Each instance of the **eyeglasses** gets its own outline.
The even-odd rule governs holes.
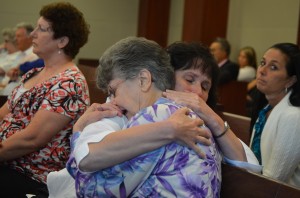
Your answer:
[[[36,31],[41,32],[51,32],[52,31],[51,27],[47,27],[45,28],[40,25],[38,25],[35,29]]]
[[[115,84],[114,87],[116,88],[112,88],[109,84],[108,87],[108,96],[109,98],[114,97],[116,96],[116,92],[119,86],[120,85],[126,81],[127,80],[121,80],[121,81]]]

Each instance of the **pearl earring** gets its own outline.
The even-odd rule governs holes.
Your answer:
[[[59,49],[58,52],[58,54],[61,54],[61,49]]]

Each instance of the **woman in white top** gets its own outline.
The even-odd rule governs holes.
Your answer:
[[[240,67],[238,76],[237,80],[239,81],[248,82],[252,81],[255,77],[256,73],[257,62],[256,59],[256,55],[255,51],[252,47],[246,46],[240,50],[238,58],[238,63]]]
[[[256,116],[252,116],[252,121],[256,121],[254,125],[251,141],[251,148],[257,157],[263,167],[263,175],[273,178],[300,188],[300,154],[299,156],[300,146],[299,142],[300,136],[300,66],[300,51],[297,45],[290,43],[280,43],[274,45],[266,51],[257,70],[256,85],[258,90],[262,93],[261,102],[266,99],[267,105],[264,104],[264,108],[258,110]],[[256,101],[256,105],[261,105],[260,101]]]

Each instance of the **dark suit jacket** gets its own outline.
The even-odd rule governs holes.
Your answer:
[[[239,67],[236,63],[232,62],[229,60],[227,60],[220,68],[219,85],[222,85],[231,81],[236,80],[239,72]]]

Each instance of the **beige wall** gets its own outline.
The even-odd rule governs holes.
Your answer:
[[[184,4],[184,0],[171,0],[170,16],[168,38],[168,44],[170,44],[176,41],[178,41],[182,39],[182,34],[183,20]]]
[[[230,0],[229,21],[228,20],[227,38],[230,42],[232,46],[232,54],[231,56],[232,60],[236,60],[239,49],[247,45],[249,45],[255,48],[258,56],[258,61],[260,60],[265,50],[272,45],[279,42],[289,42],[296,43],[297,41],[298,24],[299,14],[299,0]]]
[[[230,0],[229,20],[227,34],[227,38],[232,45],[232,60],[236,60],[238,49],[249,44],[256,49],[259,59],[268,47],[277,42],[296,42],[297,38],[299,9],[300,7],[299,0]],[[88,43],[82,49],[77,57],[94,58],[99,58],[105,49],[117,41],[128,36],[133,36],[137,34],[138,12],[138,8],[139,0],[69,0],[83,12],[87,20],[91,26],[91,32]],[[38,13],[42,5],[52,2],[51,0],[31,0],[27,1],[15,0],[2,1],[0,8],[0,29],[13,26],[22,21],[27,21],[35,24],[39,16]],[[184,0],[171,0],[171,5],[168,42],[169,44],[182,38],[183,12]]]
[[[94,58],[99,58],[105,49],[117,41],[128,36],[135,36],[137,32],[138,6],[139,0],[68,0],[84,13],[86,19],[91,27],[91,32],[88,43],[83,47],[77,57]],[[7,0],[2,2],[1,1],[0,12],[0,30],[6,27],[11,27],[22,21],[33,23],[35,25],[39,15],[39,11],[42,6],[54,1],[46,0],[31,0],[27,1],[15,0]]]

